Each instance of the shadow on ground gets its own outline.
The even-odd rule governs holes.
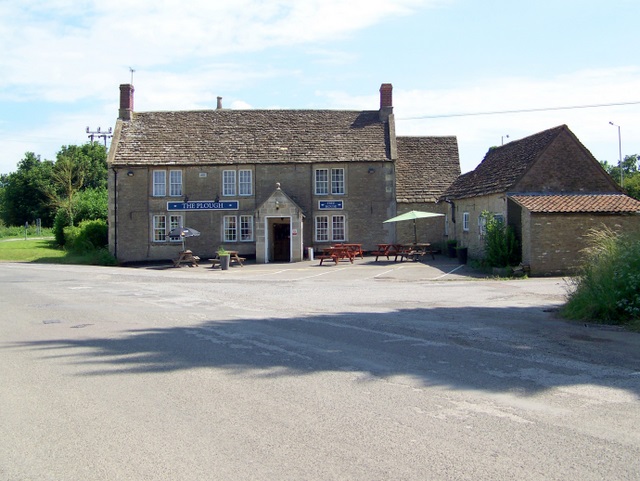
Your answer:
[[[206,368],[259,376],[302,376],[321,371],[352,371],[382,378],[398,375],[409,375],[423,385],[531,395],[554,387],[580,385],[597,385],[628,390],[636,395],[640,395],[640,335],[592,326],[562,322],[553,317],[553,306],[530,308],[431,308],[403,309],[388,313],[350,313],[327,315],[312,315],[300,318],[235,319],[203,322],[197,325],[126,331],[124,336],[107,338],[55,339],[24,343],[14,347],[40,350],[44,357],[78,363],[81,375],[100,375],[154,373]]]

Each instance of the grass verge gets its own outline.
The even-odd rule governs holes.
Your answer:
[[[561,314],[568,319],[583,320],[614,325],[623,325],[634,330],[640,330],[640,236],[623,236],[609,229],[590,231],[590,247],[585,250],[586,258],[580,275],[575,278],[573,288],[569,294],[568,301],[562,309]]]
[[[85,253],[81,253],[69,252],[59,247],[54,239],[29,239],[25,240],[15,239],[0,241],[0,261],[21,262],[37,262],[42,263],[65,264],[104,265],[117,265],[117,261],[110,255],[106,249],[93,250]]]

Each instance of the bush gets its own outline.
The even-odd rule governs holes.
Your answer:
[[[57,244],[61,247],[65,245],[65,238],[64,231],[65,227],[70,226],[71,222],[68,212],[65,209],[59,208],[56,213],[54,218],[53,229],[53,233]]]
[[[108,212],[108,197],[106,188],[88,188],[77,193],[74,199],[74,220],[76,225],[85,220],[96,220],[100,219],[107,220]]]
[[[108,243],[108,230],[107,223],[103,220],[82,221],[78,227],[68,226],[63,229],[65,241],[65,247],[69,250],[79,253],[85,253],[93,250],[104,249]]]
[[[513,229],[511,226],[507,226],[500,218],[495,218],[492,213],[482,212],[486,222],[485,233],[485,261],[489,267],[494,267],[501,268],[519,264],[521,257],[520,248]]]
[[[573,282],[573,289],[568,296],[568,301],[561,311],[564,316],[571,319],[587,320],[611,324],[628,324],[640,321],[640,236],[627,236],[619,234],[608,228],[589,231],[590,245],[585,251],[586,257],[579,276]]]

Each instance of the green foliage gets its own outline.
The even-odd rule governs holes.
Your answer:
[[[564,316],[571,319],[587,320],[611,324],[629,324],[640,321],[640,236],[621,235],[608,228],[593,230],[589,233],[590,243],[589,248],[585,250],[586,258],[581,270],[581,274],[574,280],[573,288],[568,297],[568,301],[561,311]]]
[[[55,218],[53,224],[53,231],[55,239],[57,243],[61,247],[65,245],[65,238],[64,231],[65,227],[71,226],[71,220],[69,216],[68,211],[64,209],[59,209],[56,213]]]
[[[93,213],[76,218],[77,214],[75,210],[79,208],[77,195],[87,190],[103,193],[106,206],[107,173],[106,148],[98,143],[88,143],[81,146],[63,146],[57,155],[55,163],[48,160],[42,161],[33,152],[28,152],[23,160],[19,162],[17,172],[0,176],[0,218],[8,225],[23,225],[27,222],[31,223],[40,218],[43,226],[52,226],[59,207],[67,210],[69,218],[74,220],[67,225],[77,224],[81,220],[87,218],[102,218],[94,212],[104,210],[106,220],[106,207],[84,206]],[[89,202],[95,204],[98,200]]]
[[[229,255],[230,255],[228,251],[223,247],[225,246],[220,246],[217,251],[218,256]]]
[[[615,182],[620,186],[621,176],[621,171],[622,169],[623,185],[624,189],[628,195],[637,199],[640,200],[640,159],[639,154],[625,156],[621,166],[616,162],[615,164],[610,164],[606,161],[601,161],[600,163],[604,169],[608,172]]]
[[[86,220],[96,220],[101,219],[106,222],[107,216],[107,192],[106,188],[89,188],[76,193],[73,199],[74,225]],[[72,220],[68,209],[64,208],[59,208],[56,214],[53,224],[53,231],[56,240],[60,246],[64,246],[66,242],[64,228],[72,225]]]
[[[106,187],[100,187],[96,188],[87,188],[77,193],[74,197],[74,206],[75,212],[74,219],[77,224],[85,220],[96,220],[101,219],[106,221],[108,216],[108,195]]]
[[[68,226],[63,228],[64,238],[64,244],[67,250],[73,251],[77,253],[85,253],[99,249],[103,249],[107,246],[108,240],[108,230],[107,223],[103,220],[89,220],[81,222],[79,226]]]
[[[520,262],[521,255],[519,245],[513,227],[505,225],[501,218],[497,218],[491,213],[486,211],[481,214],[485,219],[485,261],[489,267],[496,267],[501,268],[516,265]]]
[[[3,221],[0,220],[0,239],[9,239],[7,238],[21,239],[25,239],[25,229],[24,225],[20,226],[5,226]],[[26,234],[27,238],[40,237],[51,237],[53,234],[51,228],[42,228],[38,230],[36,224],[30,224],[26,230]]]
[[[624,182],[624,188],[627,194],[632,197],[636,199],[640,200],[640,172],[628,178]]]
[[[17,171],[3,176],[1,180],[2,188],[0,192],[0,216],[6,225],[22,226],[27,222],[32,223],[40,217],[43,226],[51,226],[55,210],[51,207],[46,193],[51,183],[51,177],[54,164],[50,161],[42,161],[33,152],[27,152],[23,160],[19,162]]]

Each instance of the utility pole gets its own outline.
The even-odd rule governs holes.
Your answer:
[[[624,185],[624,177],[622,161],[621,139],[621,129],[620,125],[616,124],[611,121],[610,120],[609,124],[615,127],[617,127],[618,133],[618,142],[619,158],[620,180],[620,186],[623,187]]]
[[[112,129],[113,128],[109,127],[108,131],[102,132],[99,126],[96,131],[90,130],[90,127],[87,127],[86,130],[88,137],[93,144],[96,138],[100,139],[101,137],[104,141],[104,145],[106,149],[107,143],[107,138],[112,138]]]

